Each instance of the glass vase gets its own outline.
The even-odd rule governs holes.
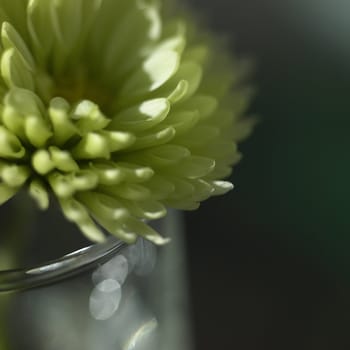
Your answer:
[[[18,269],[3,268],[0,274],[0,350],[181,350],[192,350],[189,327],[184,250],[182,237],[183,225],[180,213],[170,210],[165,219],[156,222],[157,229],[172,239],[171,243],[159,248],[140,238],[134,245],[128,245],[111,236],[104,243],[91,245],[72,251],[57,259],[37,263],[29,267]],[[39,254],[42,260],[56,250],[59,241],[55,232],[50,239],[50,231],[62,232],[62,240],[66,241],[74,227],[67,223],[55,212],[40,214],[33,221],[33,215],[21,209],[17,203],[0,216],[5,229],[16,227],[33,232],[20,232],[31,237],[29,244],[22,244],[22,261],[35,261]],[[3,267],[20,259],[12,258],[4,243],[2,250]],[[24,219],[31,221],[31,224],[21,225]],[[62,246],[66,249],[71,243],[63,242]]]

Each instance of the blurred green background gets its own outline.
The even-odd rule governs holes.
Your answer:
[[[187,214],[189,272],[195,338],[198,350],[229,349],[249,350],[276,349],[340,350],[350,349],[350,214],[350,164],[349,160],[350,142],[350,2],[346,0],[219,0],[213,1],[191,0],[193,7],[206,18],[208,25],[221,35],[229,36],[233,52],[254,58],[256,62],[254,77],[257,93],[249,112],[260,116],[261,120],[252,137],[239,147],[244,156],[231,178],[237,188],[224,198],[215,198],[203,204],[199,211]]]

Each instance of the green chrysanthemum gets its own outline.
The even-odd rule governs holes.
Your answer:
[[[58,202],[66,218],[79,226],[82,232],[92,240],[99,241],[103,239],[105,230],[128,242],[133,242],[139,234],[156,243],[165,243],[164,239],[145,223],[150,220],[166,216],[166,207],[195,210],[199,203],[210,196],[224,193],[231,189],[231,184],[220,180],[230,174],[231,166],[240,159],[235,143],[248,134],[252,122],[239,119],[247,101],[246,92],[234,87],[238,79],[237,66],[218,53],[212,39],[200,38],[190,27],[187,20],[164,16],[157,1],[134,0],[0,0],[1,41],[0,122],[0,203],[5,202],[24,186],[42,209],[48,208],[50,193]]]

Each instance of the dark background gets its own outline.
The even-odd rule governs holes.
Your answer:
[[[187,238],[193,326],[197,350],[231,349],[248,350],[287,350],[291,349],[330,350],[350,349],[350,219],[349,213],[350,175],[350,111],[350,2],[339,0],[220,0],[213,1],[191,0],[194,9],[204,16],[209,26],[220,35],[230,36],[233,52],[253,57],[257,61],[253,80],[258,91],[249,112],[260,115],[261,121],[252,136],[240,146],[244,158],[234,171],[232,179],[236,187],[228,196],[208,200],[198,211],[187,214]]]

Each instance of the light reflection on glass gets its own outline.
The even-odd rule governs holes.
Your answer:
[[[155,348],[156,337],[155,337],[158,324],[157,320],[154,318],[145,323],[139,328],[131,336],[127,341],[122,350],[141,350],[141,345],[143,350],[150,350]]]

